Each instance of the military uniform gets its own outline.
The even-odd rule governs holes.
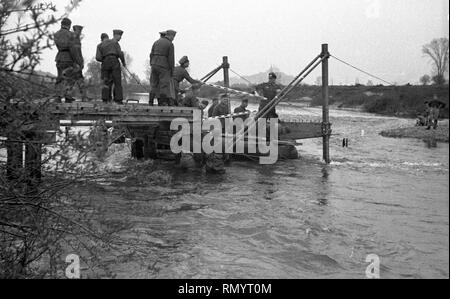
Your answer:
[[[74,34],[74,44],[76,51],[75,50],[76,55],[76,59],[75,60],[79,62],[79,65],[74,72],[74,78],[75,82],[74,83],[76,87],[78,87],[80,93],[82,97],[83,101],[87,99],[85,86],[83,73],[84,63],[84,59],[82,53],[81,36],[81,32],[83,28],[82,26],[73,26]]]
[[[282,89],[283,88],[279,85],[275,83],[268,82],[258,85],[256,88],[257,92],[264,97],[268,99],[266,100],[261,100],[259,108],[259,111],[262,111],[269,103],[271,101],[275,98]],[[276,108],[274,107],[273,109],[269,110],[269,111],[265,117],[266,118],[278,118],[278,116],[276,112]]]
[[[249,113],[250,111],[245,108],[246,107],[240,106],[236,108],[235,108],[234,112],[235,114],[242,113]],[[248,117],[249,119],[249,115],[241,115],[243,116],[239,116],[236,118],[241,118],[245,121]]]
[[[121,104],[123,101],[122,76],[120,60],[125,67],[126,65],[124,55],[118,41],[114,39],[109,39],[102,42],[99,46],[98,52],[96,56],[102,61],[101,72],[101,76],[104,82],[104,85],[102,91],[102,100],[105,102],[111,102],[111,94],[113,91],[114,102]],[[123,31],[115,30],[114,34],[122,35]]]
[[[158,100],[161,106],[167,106],[171,104],[170,101],[176,99],[174,84],[172,79],[173,73],[174,75],[175,61],[174,46],[171,40],[166,36],[167,32],[161,32],[161,38],[154,43],[150,54],[151,76],[150,80],[151,88],[150,102],[156,97]]]
[[[215,104],[213,100],[213,104],[208,110],[208,115],[209,117],[213,117],[215,108],[220,104],[217,101]]]
[[[431,129],[431,125],[435,129],[437,129],[440,112],[440,109],[445,108],[446,105],[442,102],[437,100],[437,98],[434,99],[434,100],[427,103],[428,109],[428,122],[427,120],[428,126],[427,130]]]
[[[176,101],[177,102],[179,101],[180,85],[180,83],[184,81],[182,80],[186,80],[191,84],[198,84],[201,82],[196,80],[191,77],[186,69],[181,66],[177,66],[179,67],[175,67],[173,74],[174,88],[175,89]]]
[[[56,85],[58,92],[59,101],[62,97],[66,97],[66,102],[73,102],[72,91],[74,82],[73,71],[74,67],[81,62],[76,61],[77,55],[75,45],[74,36],[70,29],[71,21],[65,17],[62,21],[60,30],[54,34],[54,39],[58,52],[58,53],[55,59],[57,70],[57,76]]]

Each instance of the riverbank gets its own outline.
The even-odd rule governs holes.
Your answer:
[[[414,138],[434,142],[444,142],[449,143],[449,121],[447,120],[440,123],[438,128],[436,130],[432,129],[428,131],[426,127],[410,127],[400,128],[383,131],[379,134],[384,137],[399,138]]]

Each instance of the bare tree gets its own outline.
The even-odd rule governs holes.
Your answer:
[[[435,74],[433,77],[433,81],[437,84],[441,84],[445,83],[445,74],[448,73],[449,61],[449,38],[440,38],[432,40],[429,44],[424,45],[422,51],[425,56],[429,57],[434,69]]]
[[[41,51],[52,47],[53,42],[50,27],[58,22],[81,1],[75,1],[62,13],[58,13],[55,5],[37,0],[1,0],[0,9],[0,136],[6,138],[6,142],[0,141],[0,152],[13,152],[21,157],[33,154],[38,165],[12,166],[0,158],[0,278],[58,277],[64,268],[65,261],[61,259],[61,254],[67,250],[95,250],[95,246],[89,245],[90,241],[97,244],[103,239],[91,229],[83,206],[67,190],[75,184],[80,184],[96,168],[89,154],[96,148],[91,141],[80,133],[50,141],[47,131],[52,125],[56,125],[56,136],[63,136],[59,123],[50,112],[50,103],[56,92],[52,79],[35,71],[41,60]],[[20,157],[18,165],[23,163]]]

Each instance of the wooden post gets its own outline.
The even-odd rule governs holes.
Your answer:
[[[20,178],[23,174],[23,143],[17,142],[18,136],[14,136],[9,138],[6,142],[7,152],[7,176],[8,180],[16,180]]]
[[[331,163],[330,156],[329,145],[330,147],[330,130],[329,107],[329,74],[328,61],[329,59],[328,44],[323,44],[322,47],[322,55],[321,53],[322,58],[325,58],[322,63],[322,86],[323,108],[323,159],[327,164]]]
[[[42,144],[38,142],[40,142],[38,134],[34,133],[29,133],[31,134],[27,134],[27,138],[25,146],[25,171],[27,178],[26,178],[29,185],[38,185],[41,181],[42,175],[41,171],[42,165]]]
[[[229,71],[230,66],[227,55],[224,57],[223,58],[223,65],[222,65],[224,72],[224,87],[229,88],[230,88]],[[231,113],[231,103],[229,99],[228,100],[228,113]]]

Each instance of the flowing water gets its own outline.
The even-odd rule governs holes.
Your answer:
[[[271,166],[261,166],[253,162],[233,162],[225,174],[213,176],[198,170],[183,171],[174,169],[171,162],[157,162],[160,170],[152,175],[154,183],[142,184],[142,180],[129,180],[129,170],[120,170],[129,153],[126,148],[112,156],[113,172],[79,192],[90,197],[106,217],[105,226],[121,228],[116,236],[120,251],[103,259],[102,267],[120,278],[365,278],[367,254],[377,254],[381,260],[381,278],[449,278],[449,144],[433,144],[413,139],[393,139],[381,137],[379,131],[413,124],[412,120],[384,117],[359,112],[331,111],[334,134],[331,144],[332,165],[325,165],[321,160],[321,140],[306,140],[300,148],[301,160],[283,161]],[[301,119],[317,119],[322,111],[312,108],[293,109],[289,105],[278,109],[282,118]],[[342,148],[342,138],[349,138],[349,148]]]
[[[146,278],[365,278],[367,254],[377,254],[381,260],[381,278],[449,278],[449,145],[440,143],[432,145],[413,139],[390,139],[379,136],[381,130],[412,124],[412,120],[376,116],[359,112],[331,111],[334,133],[341,134],[332,138],[331,152],[334,162],[328,166],[321,162],[321,140],[307,140],[299,148],[302,158],[294,161],[284,161],[272,166],[261,166],[252,162],[233,162],[224,175],[211,176],[199,171],[182,172],[174,169],[171,163],[161,163],[164,172],[160,176],[167,176],[161,186],[144,186],[124,181],[122,173],[102,179],[103,188],[89,190],[99,201],[111,220],[119,222],[127,218],[127,228],[118,234],[129,254],[122,258],[112,257],[106,266],[119,277]],[[318,118],[321,109],[306,108],[297,109],[287,106],[278,109],[283,118],[300,119]],[[349,138],[349,148],[342,148],[342,138]],[[132,248],[137,243],[141,249]]]

